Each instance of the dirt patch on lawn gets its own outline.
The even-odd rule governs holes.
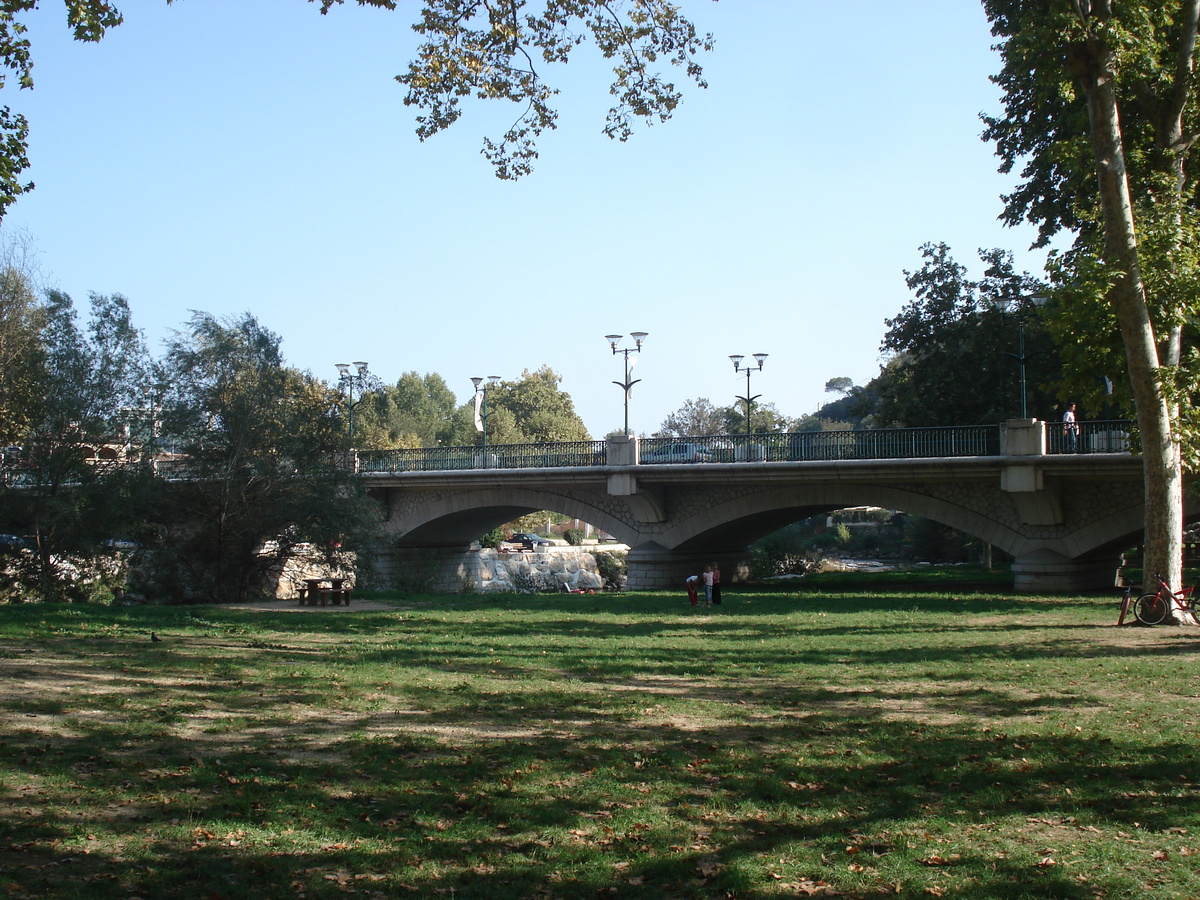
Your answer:
[[[397,610],[405,608],[392,603],[388,603],[367,599],[353,601],[349,606],[343,605],[316,606],[299,604],[297,600],[271,600],[239,603],[223,605],[222,609],[232,609],[277,612],[344,614],[352,612],[385,611]]]

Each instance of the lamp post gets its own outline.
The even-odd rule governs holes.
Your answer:
[[[488,376],[486,384],[483,377],[471,377],[475,390],[475,428],[482,433],[482,449],[485,462],[486,462],[486,440],[487,436],[486,429],[488,414],[486,406],[486,397],[488,389],[494,389],[500,382],[500,376]]]
[[[351,364],[355,367],[355,371],[351,371],[350,364],[334,364],[339,372],[338,388],[347,392],[347,403],[350,441],[353,441],[354,431],[354,410],[361,402],[365,384],[370,377],[368,369],[368,363],[364,361],[358,361]],[[355,389],[359,395],[359,401],[355,403],[354,398]]]
[[[632,364],[629,357],[631,353],[640,353],[644,340],[648,336],[648,332],[632,332],[629,336],[635,340],[635,347],[618,349],[618,344],[624,336],[611,334],[605,336],[610,343],[613,355],[622,354],[625,360],[624,365],[624,382],[612,382],[624,390],[624,434],[629,435],[629,428],[628,405],[632,386],[641,380],[630,380],[632,365],[636,364],[636,357]]]
[[[747,383],[746,394],[736,398],[744,401],[746,405],[746,419],[747,455],[749,455],[749,445],[752,434],[751,421],[751,409],[753,401],[762,395],[750,395],[750,381],[752,372],[762,370],[765,360],[769,354],[763,353],[757,353],[753,355],[757,365],[741,366],[744,355],[730,355],[729,357],[733,363],[736,373],[745,371]]]
[[[1024,300],[1011,298],[997,298],[992,301],[993,305],[1003,314],[1007,312],[1010,305],[1015,302],[1018,304],[1017,316],[1019,325],[1018,352],[1014,353],[1005,350],[1007,355],[1015,359],[1019,365],[1019,375],[1021,414],[1022,419],[1028,418],[1027,411],[1027,390],[1026,365],[1029,360],[1038,355],[1041,351],[1027,353],[1025,349],[1025,323],[1030,314],[1024,305],[1026,301],[1036,308],[1044,306],[1048,299],[1042,295],[1032,295]]]

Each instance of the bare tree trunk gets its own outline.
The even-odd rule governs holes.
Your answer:
[[[1148,582],[1157,572],[1175,589],[1182,583],[1183,486],[1180,450],[1172,435],[1170,413],[1161,388],[1158,350],[1148,308],[1139,259],[1135,223],[1124,160],[1122,136],[1111,53],[1099,39],[1091,38],[1070,47],[1068,60],[1087,100],[1091,141],[1098,178],[1104,228],[1106,262],[1119,273],[1107,296],[1117,316],[1124,344],[1143,448],[1145,499],[1145,567]]]

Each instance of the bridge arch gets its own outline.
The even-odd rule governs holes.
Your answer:
[[[637,540],[627,521],[583,497],[523,486],[492,486],[469,491],[439,492],[425,497],[409,498],[391,492],[380,497],[388,511],[386,531],[397,536],[396,545],[400,547],[467,547],[483,534],[505,522],[533,512],[548,510],[588,522],[621,540]]]
[[[662,535],[658,542],[668,549],[704,550],[725,545],[735,535],[747,545],[781,527],[818,513],[857,506],[873,506],[901,511],[936,521],[991,543],[1010,553],[1020,549],[1021,534],[974,511],[939,498],[912,491],[881,485],[859,484],[820,484],[765,490],[721,503],[680,521]]]

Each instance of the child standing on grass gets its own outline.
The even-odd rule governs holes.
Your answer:
[[[697,575],[690,575],[685,581],[685,585],[690,605],[694,607],[698,605],[698,597],[699,587],[701,583],[701,578]]]
[[[705,567],[703,578],[705,593],[705,607],[712,607],[714,581],[713,566],[710,564]]]
[[[713,562],[711,567],[712,571],[712,593],[711,598],[713,606],[721,604],[720,585],[720,574],[717,562]]]

